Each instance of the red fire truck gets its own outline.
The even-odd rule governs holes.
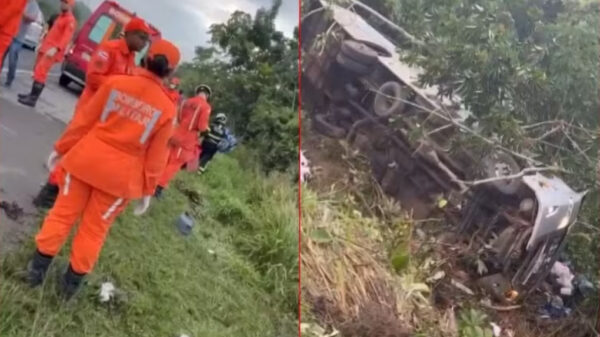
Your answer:
[[[104,1],[92,14],[84,24],[76,35],[68,53],[66,55],[62,67],[60,79],[60,85],[67,87],[72,81],[84,87],[88,63],[92,54],[99,44],[107,40],[119,38],[123,32],[125,26],[136,14],[131,12],[124,8],[114,1]],[[152,40],[160,38],[161,34],[159,30],[149,24],[152,31],[151,38]],[[145,54],[147,50],[147,48],[136,55],[137,64]]]

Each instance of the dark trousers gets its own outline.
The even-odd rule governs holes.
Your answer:
[[[199,158],[199,169],[203,171],[208,163],[214,156],[218,151],[218,147],[216,144],[208,143],[203,143],[202,147],[202,151]]]
[[[15,78],[17,67],[19,53],[24,45],[18,39],[14,39],[6,53],[3,55],[2,62],[0,65],[0,72],[3,67],[5,61],[8,56],[8,71],[6,83],[9,87],[11,85]]]

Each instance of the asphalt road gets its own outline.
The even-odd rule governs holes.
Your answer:
[[[17,76],[11,88],[0,87],[0,200],[19,204],[27,214],[34,214],[35,210],[31,202],[47,178],[48,173],[44,165],[54,142],[60,135],[66,124],[71,118],[80,89],[75,86],[68,89],[58,86],[58,79],[60,72],[60,64],[53,68],[46,87],[35,109],[20,105],[17,101],[17,94],[29,92],[31,85],[31,74],[35,57],[33,51],[23,50],[20,55]],[[37,219],[31,215],[26,216],[18,221],[9,220],[4,212],[0,210],[0,252],[10,249],[16,243],[37,228]],[[5,83],[6,66],[0,77],[0,84]]]

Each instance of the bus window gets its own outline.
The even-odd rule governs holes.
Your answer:
[[[113,22],[111,18],[103,14],[96,22],[89,34],[88,38],[92,41],[98,44],[102,41],[105,35]]]

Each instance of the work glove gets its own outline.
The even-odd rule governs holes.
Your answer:
[[[49,171],[53,171],[55,168],[60,159],[60,155],[55,151],[52,151],[52,152],[48,158],[46,165]]]
[[[151,200],[152,196],[146,196],[139,200],[137,205],[134,210],[134,215],[136,216],[140,216],[144,214],[148,209],[150,205]]]
[[[50,48],[46,53],[45,56],[49,58],[52,58],[57,54],[58,50],[56,47],[54,47]]]

